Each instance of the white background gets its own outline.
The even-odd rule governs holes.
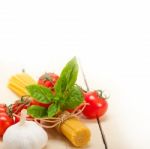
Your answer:
[[[137,1],[130,0],[122,1],[118,0],[110,1],[85,1],[81,0],[71,1],[35,1],[15,1],[0,1],[0,63],[2,67],[0,69],[1,74],[5,72],[8,77],[7,68],[11,69],[15,68],[18,72],[23,68],[32,74],[36,72],[55,71],[59,73],[61,68],[69,59],[75,55],[79,56],[87,76],[87,78],[92,89],[98,88],[106,90],[111,94],[111,98],[109,100],[109,110],[102,123],[104,128],[110,149],[146,149],[150,148],[150,94],[149,96],[150,85],[150,4],[148,0],[135,0]],[[1,92],[0,92],[0,98],[8,97]],[[2,78],[0,76],[0,83]]]

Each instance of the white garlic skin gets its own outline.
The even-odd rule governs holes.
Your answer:
[[[4,134],[3,139],[3,145],[4,149],[41,149],[45,147],[48,141],[48,136],[44,129],[42,128],[34,122],[32,121],[24,121],[26,122],[22,125],[20,125],[19,121],[18,123],[9,127]]]

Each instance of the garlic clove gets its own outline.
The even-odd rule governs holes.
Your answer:
[[[9,127],[6,131],[3,137],[3,143],[4,149],[41,149],[46,146],[46,145],[48,141],[48,136],[45,130],[35,123],[36,122],[30,121],[25,121],[24,124],[20,125],[20,122],[19,122],[16,124]]]

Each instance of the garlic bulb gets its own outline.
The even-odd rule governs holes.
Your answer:
[[[46,145],[48,141],[48,136],[44,129],[42,128],[34,122],[32,121],[26,121],[25,119],[26,111],[24,110],[22,110],[21,115],[21,121],[16,124],[9,127],[4,134],[3,139],[3,145],[4,149],[41,149],[46,146]]]

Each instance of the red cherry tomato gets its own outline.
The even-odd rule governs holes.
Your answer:
[[[98,91],[90,91],[84,94],[85,98],[85,101],[90,105],[87,105],[83,111],[83,114],[88,118],[95,118],[103,116],[107,110],[108,106],[108,104],[104,97],[98,96],[100,95],[96,92]]]
[[[38,84],[49,88],[53,88],[55,84],[59,78],[59,76],[54,73],[47,73],[43,74],[40,78],[39,77]]]
[[[14,120],[10,117],[9,117],[7,113],[0,113],[0,136],[1,138],[8,127],[14,124]]]
[[[23,109],[27,109],[28,107],[27,105],[23,105],[23,106],[19,107],[20,105],[18,104],[18,105],[15,105],[15,104],[13,106],[12,109],[13,109],[13,112],[17,114],[20,113]],[[19,108],[18,107],[19,107]]]
[[[6,112],[7,111],[7,107],[6,104],[0,104],[0,114],[2,112]]]
[[[31,105],[35,105],[47,108],[51,105],[49,104],[41,103],[35,100],[32,100],[30,104]]]

